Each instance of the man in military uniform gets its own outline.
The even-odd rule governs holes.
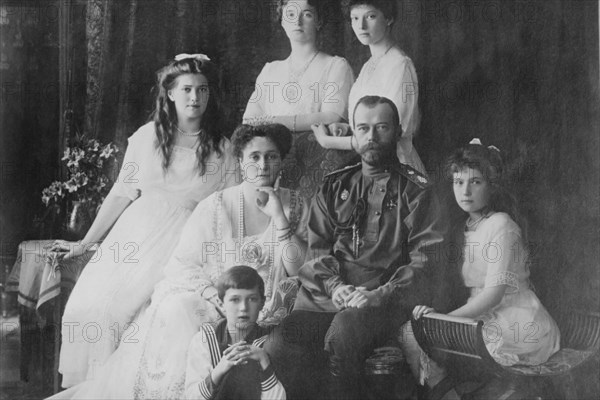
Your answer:
[[[309,240],[308,261],[299,271],[301,286],[293,311],[276,330],[266,347],[290,398],[322,398],[328,394],[321,382],[331,384],[330,395],[341,398],[364,398],[362,376],[365,360],[374,348],[398,336],[400,326],[408,320],[412,308],[417,304],[430,304],[430,286],[434,269],[430,261],[442,241],[439,204],[428,188],[427,178],[407,165],[400,164],[396,156],[396,145],[401,135],[398,112],[391,100],[376,96],[366,96],[359,101],[354,111],[353,149],[361,155],[361,163],[327,175],[312,204],[308,226]],[[321,125],[312,129],[327,129]]]

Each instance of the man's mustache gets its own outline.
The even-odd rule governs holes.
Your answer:
[[[370,142],[368,142],[365,148],[365,151],[370,150],[372,150],[381,151],[384,147],[379,144],[379,143],[372,141]]]

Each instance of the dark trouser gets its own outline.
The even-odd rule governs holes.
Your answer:
[[[365,359],[369,356],[374,348],[385,343],[396,336],[404,318],[400,310],[394,307],[381,308],[347,309],[337,313],[327,313],[304,311],[294,311],[285,319],[265,345],[266,350],[270,356],[279,378],[282,382],[290,399],[320,399],[328,396],[326,387],[331,385],[335,386],[336,397],[348,399],[357,398],[364,398],[361,391],[364,387],[363,371]]]

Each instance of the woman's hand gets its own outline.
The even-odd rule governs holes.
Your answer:
[[[316,139],[323,148],[339,150],[354,150],[351,143],[352,136],[336,136],[339,134],[349,133],[349,125],[342,123],[333,123],[328,127],[321,123],[311,125],[311,127]],[[337,134],[333,135],[329,132],[334,132]]]
[[[61,240],[57,240],[53,242],[50,248],[50,252],[55,253],[56,257],[60,257],[65,260],[76,257],[82,256],[87,251],[92,249],[96,245],[93,243],[91,244],[80,241],[74,241],[76,242]]]
[[[419,319],[424,315],[435,312],[436,311],[432,308],[424,305],[418,305],[414,308],[413,312],[413,316],[415,320]]]
[[[351,133],[349,124],[342,122],[334,122],[336,123],[329,124],[328,127],[328,131],[329,131],[331,135],[339,137],[347,136]]]
[[[223,305],[223,303],[219,297],[218,296],[218,292],[216,288],[212,287],[214,293],[209,293],[208,297],[205,297],[206,301],[207,301],[213,305],[222,317],[226,317],[225,312]],[[206,291],[211,289],[212,288],[208,288]]]
[[[335,137],[333,137],[327,127],[322,123],[317,124],[310,125],[312,130],[318,143],[324,148],[330,148],[334,142]]]
[[[290,225],[284,212],[282,203],[279,194],[280,183],[281,177],[279,176],[275,182],[274,187],[260,187],[256,189],[259,193],[257,194],[256,203],[259,209],[266,215],[270,217],[274,221],[277,228],[279,229],[283,229]]]

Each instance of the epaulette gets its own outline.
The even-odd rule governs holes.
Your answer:
[[[401,163],[399,167],[399,172],[405,177],[409,180],[414,183],[421,188],[425,188],[429,186],[430,182],[428,178],[423,174],[409,165]]]
[[[354,165],[349,165],[345,167],[338,170],[336,170],[325,175],[324,178],[329,178],[336,175],[346,172],[347,172],[362,166],[362,162],[360,162]]]

